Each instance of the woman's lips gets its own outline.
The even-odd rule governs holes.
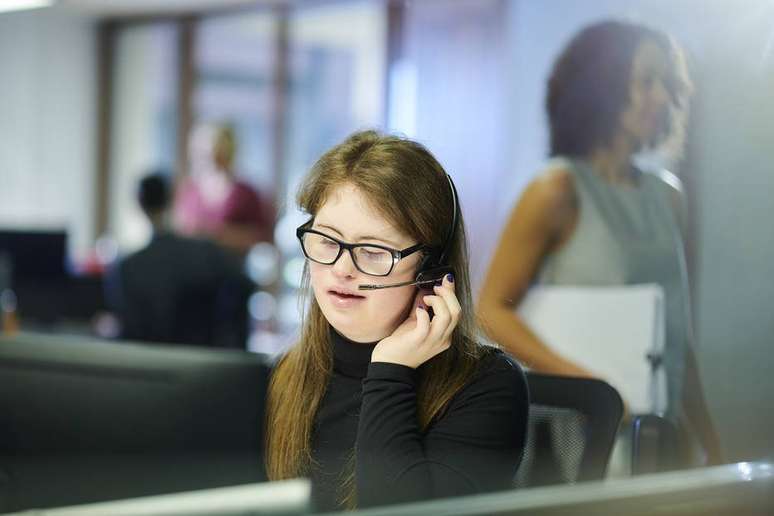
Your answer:
[[[347,292],[341,292],[334,290],[328,290],[327,294],[333,305],[339,308],[350,308],[357,305],[365,300],[365,296]]]

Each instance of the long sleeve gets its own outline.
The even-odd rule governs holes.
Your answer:
[[[522,372],[501,354],[495,354],[491,363],[451,401],[443,416],[424,433],[419,430],[416,413],[416,398],[417,372],[410,368],[389,363],[372,363],[363,384],[363,393],[356,445],[356,473],[358,505],[362,507],[440,497],[455,496],[509,488],[520,460],[524,445],[528,405],[526,385]]]

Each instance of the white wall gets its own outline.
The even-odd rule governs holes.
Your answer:
[[[771,438],[774,422],[769,395],[774,389],[772,342],[774,313],[768,300],[774,299],[774,283],[770,279],[774,257],[774,233],[770,228],[774,210],[771,200],[774,189],[774,94],[774,57],[770,55],[774,31],[774,4],[764,0],[750,0],[733,6],[725,0],[640,0],[632,1],[518,0],[510,3],[510,100],[508,133],[513,136],[508,169],[501,172],[499,183],[509,187],[498,197],[496,222],[499,227],[524,186],[546,158],[547,130],[543,113],[545,82],[553,59],[571,36],[587,23],[607,17],[629,17],[669,31],[688,49],[697,89],[689,138],[691,177],[695,187],[697,240],[696,309],[699,359],[707,395],[728,459],[735,460],[774,456]]]
[[[0,151],[0,227],[65,227],[70,230],[70,250],[77,251],[89,246],[92,235],[94,200],[95,124],[95,47],[93,23],[90,18],[64,14],[54,8],[0,15]]]

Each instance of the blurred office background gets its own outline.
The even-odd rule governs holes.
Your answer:
[[[22,330],[108,335],[113,331],[101,294],[101,275],[114,259],[141,247],[151,233],[132,196],[137,180],[152,167],[163,167],[179,180],[189,171],[188,134],[198,122],[227,121],[234,125],[239,144],[236,167],[239,177],[276,199],[278,217],[272,245],[261,245],[247,257],[247,269],[259,287],[250,299],[251,329],[250,350],[276,352],[291,341],[299,318],[297,289],[303,264],[293,229],[304,220],[293,204],[298,181],[322,152],[356,129],[374,127],[405,134],[427,145],[455,179],[468,226],[474,286],[480,283],[505,218],[524,186],[544,163],[548,145],[543,103],[548,68],[569,37],[586,24],[607,17],[627,17],[667,30],[686,47],[695,86],[685,159],[674,167],[686,186],[689,252],[699,358],[709,402],[729,461],[774,457],[774,415],[771,409],[774,322],[772,268],[774,261],[774,205],[774,1],[750,0],[740,4],[724,0],[318,0],[302,1],[172,0],[61,0],[52,6],[0,13],[0,227],[6,238],[37,238],[37,244],[11,243],[30,252],[14,268],[15,310]]]

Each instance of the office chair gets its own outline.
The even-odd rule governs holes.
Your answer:
[[[516,476],[515,483],[517,487],[529,487],[603,479],[623,412],[623,403],[617,391],[603,380],[555,376],[528,372],[526,376],[530,394],[530,402],[526,445],[522,462]]]

